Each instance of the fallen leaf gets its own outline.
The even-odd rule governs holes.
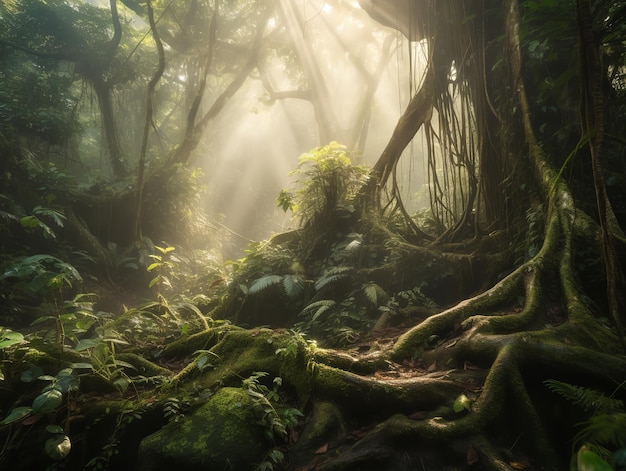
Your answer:
[[[432,372],[436,370],[436,361],[434,362],[429,366],[427,370],[428,372]]]
[[[472,465],[478,463],[480,460],[479,454],[476,448],[472,445],[471,444],[468,448],[466,455],[466,460],[468,465]]]
[[[328,448],[328,443],[325,444],[316,450],[315,450],[314,454],[324,454],[327,452]]]

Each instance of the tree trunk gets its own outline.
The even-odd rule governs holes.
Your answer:
[[[100,77],[92,77],[91,82],[97,97],[100,110],[107,152],[110,160],[111,168],[114,178],[118,179],[126,176],[127,172],[123,162],[123,156],[115,119],[111,98],[111,90],[107,83]]]

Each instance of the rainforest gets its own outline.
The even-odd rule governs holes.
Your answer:
[[[0,5],[0,470],[159,470],[266,471],[553,470],[594,471],[626,470],[626,14],[626,2],[599,0],[1,0]]]

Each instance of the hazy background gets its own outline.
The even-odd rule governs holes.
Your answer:
[[[250,241],[263,239],[290,226],[290,218],[274,203],[279,191],[292,183],[288,173],[296,168],[301,154],[326,143],[320,141],[312,103],[303,100],[285,99],[269,102],[260,79],[249,78],[213,123],[196,151],[197,164],[206,172],[208,189],[205,200],[207,210],[231,231],[233,245],[240,249]],[[354,2],[336,2],[342,9],[338,12],[326,2],[319,0],[297,2],[304,20],[301,26],[309,41],[331,97],[335,114],[342,126],[348,127],[355,116],[364,88],[348,51],[358,51],[365,67],[372,70],[380,59],[375,42],[365,45],[358,43],[362,38],[357,31],[368,31],[380,45],[390,36],[393,42],[389,59],[383,72],[372,103],[372,112],[364,148],[358,150],[362,154],[359,163],[371,165],[375,162],[386,144],[422,73],[420,57],[424,53],[419,46],[413,45],[412,58],[409,57],[409,43],[402,35],[375,22]],[[421,143],[414,143],[407,151],[412,154],[412,159],[402,159],[399,170],[403,192],[408,196],[423,191],[425,169],[421,157]],[[286,66],[277,60],[270,71],[274,89],[289,88],[293,83]],[[270,30],[274,20],[270,19]]]

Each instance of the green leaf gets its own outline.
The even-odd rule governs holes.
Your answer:
[[[64,434],[64,429],[60,426],[55,424],[51,424],[51,425],[46,426],[46,431],[50,433],[60,434]]]
[[[42,393],[34,399],[32,406],[32,412],[38,415],[42,415],[51,412],[61,405],[62,401],[62,393],[56,389],[52,389]]]
[[[282,281],[282,276],[276,275],[268,275],[260,278],[254,281],[251,285],[247,293],[251,295],[257,294],[265,290],[271,286],[278,284]]]
[[[58,462],[68,456],[71,450],[71,442],[69,438],[65,435],[60,434],[56,436],[47,440],[44,446],[47,455],[52,459]]]
[[[283,277],[283,286],[284,290],[288,297],[292,298],[296,298],[303,292],[305,284],[303,278],[299,275],[288,274]]]
[[[32,216],[27,216],[23,217],[20,219],[20,223],[24,228],[31,229],[38,227],[41,223],[41,221],[35,216],[30,215]]]
[[[133,365],[127,362],[119,360],[114,360],[114,364],[117,366],[132,369],[137,369]]]
[[[275,463],[278,464],[282,463],[284,459],[284,455],[281,451],[277,449],[273,449],[268,453],[268,457]]]
[[[49,375],[42,375],[37,378],[38,379],[44,381],[53,381],[57,378],[56,377]]]
[[[457,397],[458,398],[454,401],[453,408],[453,409],[455,413],[460,413],[465,410],[469,411],[470,409],[471,411],[471,401],[466,395],[462,394]]]
[[[96,346],[100,343],[100,339],[81,339],[78,343],[74,348],[73,350],[77,352],[80,352]]]
[[[26,383],[31,382],[36,380],[44,374],[43,369],[38,366],[32,366],[27,370],[23,371],[20,376],[21,381]]]
[[[336,306],[336,302],[332,300],[320,300],[306,306],[299,314],[299,316],[302,315],[302,316],[307,315],[313,311],[315,311],[311,320],[312,321],[316,319],[324,312],[332,307]]]
[[[121,377],[113,381],[113,385],[120,393],[124,393],[128,387],[130,383],[128,379],[124,377]]]
[[[590,449],[589,445],[585,444],[579,450],[577,454],[577,471],[613,471],[612,467],[596,453]]]
[[[327,272],[315,282],[315,289],[318,291],[322,289],[325,286],[347,277],[347,273],[353,270],[353,267],[342,266],[332,268],[332,269]]]
[[[63,227],[63,219],[67,218],[60,212],[49,208],[41,207],[43,206],[38,206],[34,208],[32,212],[36,215],[40,215],[50,217],[58,227]]]
[[[383,304],[387,301],[388,297],[387,293],[378,285],[374,283],[369,283],[364,286],[364,289],[363,289],[367,299],[375,306],[378,306]]]
[[[51,320],[55,320],[56,319],[55,316],[43,316],[39,317],[32,322],[31,322],[30,326],[34,326]]]
[[[11,346],[20,344],[25,342],[23,334],[6,329],[0,333],[0,350],[7,348]]]
[[[80,381],[79,377],[73,374],[68,375],[58,375],[57,380],[53,384],[53,389],[61,393],[65,393],[71,391],[77,391],[80,385]]]
[[[16,422],[28,416],[32,413],[33,409],[30,407],[23,406],[15,408],[11,411],[7,417],[0,422],[0,425],[6,425],[11,423]]]

